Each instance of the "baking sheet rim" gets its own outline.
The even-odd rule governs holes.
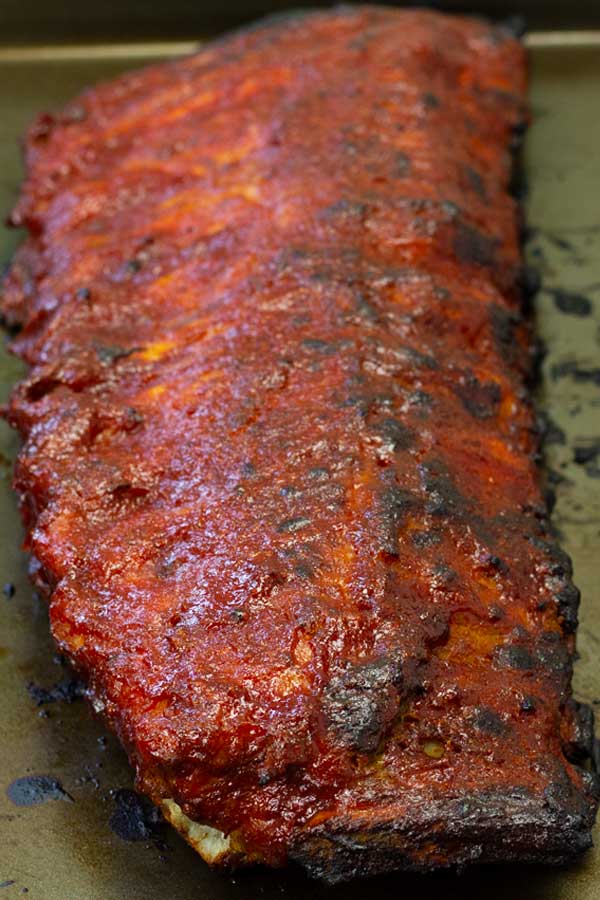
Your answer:
[[[205,42],[201,38],[195,41],[132,42],[126,43],[56,45],[28,45],[8,47],[0,47],[0,63],[40,62],[74,60],[87,60],[135,58],[165,58],[193,53]],[[579,48],[600,46],[600,30],[585,30],[581,31],[531,31],[524,36],[524,43],[529,48]]]

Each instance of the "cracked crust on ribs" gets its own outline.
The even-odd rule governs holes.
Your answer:
[[[589,846],[597,798],[595,776],[585,769],[591,743],[591,718],[570,696],[577,600],[568,560],[553,541],[537,467],[539,439],[528,387],[533,346],[524,313],[518,206],[510,191],[514,150],[526,122],[524,50],[507,28],[426,12],[357,7],[267,22],[211,44],[196,55],[130,74],[88,91],[57,116],[41,116],[27,134],[28,176],[12,219],[30,232],[6,280],[2,310],[23,328],[12,345],[31,370],[13,394],[6,414],[25,439],[15,474],[35,580],[49,597],[52,631],[61,649],[87,681],[91,699],[121,738],[136,769],[138,785],[211,862],[297,861],[328,881],[395,868],[425,869],[477,861],[530,860],[561,862]]]

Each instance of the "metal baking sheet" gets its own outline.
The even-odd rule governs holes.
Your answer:
[[[600,848],[587,854],[580,863],[563,870],[509,866],[423,876],[398,874],[330,889],[310,881],[297,870],[270,872],[260,869],[225,875],[210,871],[173,831],[155,822],[132,792],[132,776],[123,752],[74,691],[49,639],[46,611],[28,584],[25,558],[19,549],[21,530],[9,479],[18,441],[2,422],[0,426],[0,587],[6,586],[0,596],[0,898],[27,895],[29,900],[244,900],[257,897],[326,900],[363,898],[367,890],[383,900],[397,896],[459,900],[507,898],[592,900],[600,895]],[[530,34],[532,126],[526,145],[525,171],[528,185],[529,259],[542,273],[542,289],[536,300],[537,329],[548,347],[539,394],[542,407],[555,423],[546,451],[548,470],[558,496],[554,519],[573,558],[577,582],[583,593],[575,685],[578,698],[600,705],[600,590],[597,561],[600,550],[600,183],[600,33]],[[59,107],[83,87],[149,61],[192,49],[190,44],[0,49],[0,214],[9,212],[22,175],[18,139],[34,113]],[[3,340],[0,349],[0,401],[21,372],[21,365],[6,354]],[[0,229],[0,262],[6,263],[19,236]]]

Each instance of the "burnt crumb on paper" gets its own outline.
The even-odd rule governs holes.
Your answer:
[[[576,360],[572,359],[568,359],[556,364],[552,367],[550,375],[553,380],[569,377],[573,379],[576,383],[585,383],[600,386],[600,367],[588,367],[580,366]]]
[[[65,800],[73,802],[72,798],[57,779],[44,775],[33,775],[15,779],[8,787],[6,791],[8,797],[14,805],[21,807],[27,807],[53,800]]]
[[[573,292],[557,288],[544,288],[544,292],[552,297],[556,309],[565,314],[580,317],[586,317],[592,314],[593,306],[592,301],[582,293]]]
[[[85,686],[83,682],[74,677],[67,677],[50,688],[46,688],[37,684],[32,681],[27,682],[26,687],[31,697],[35,702],[37,706],[59,702],[72,703],[85,695]]]
[[[121,839],[129,842],[140,841],[147,841],[157,837],[157,832],[165,823],[159,809],[155,806],[144,796],[131,789],[118,789],[111,795],[115,805],[109,821],[109,827]]]
[[[567,260],[576,265],[580,265],[585,263],[585,259],[581,256],[579,247],[564,234],[564,230],[549,230],[538,226],[534,227],[530,226],[529,230],[528,241],[536,240],[549,245],[567,256]],[[543,256],[543,251],[541,247],[537,247],[541,256]]]
[[[600,454],[600,439],[597,439],[591,442],[575,447],[574,452],[574,462],[579,465],[585,465],[591,462],[595,462]]]
[[[551,417],[545,410],[539,410],[537,416],[537,425],[545,447],[552,444],[561,445],[566,445],[566,436],[565,432]]]
[[[595,479],[600,477],[600,439],[594,439],[574,448],[573,458],[576,465],[582,466],[587,477]]]

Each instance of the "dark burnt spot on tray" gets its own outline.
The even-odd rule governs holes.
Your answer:
[[[311,524],[311,520],[303,517],[296,517],[283,520],[278,525],[276,530],[280,533],[294,533],[299,531]]]
[[[44,775],[32,775],[15,779],[8,787],[6,791],[9,800],[18,807],[27,807],[55,800],[63,800],[72,801],[73,799],[65,790],[60,782],[55,778]]]
[[[323,693],[322,708],[327,727],[341,746],[357,752],[368,753],[376,750],[386,729],[392,721],[397,711],[402,678],[399,664],[387,659],[365,663],[349,664],[345,670],[331,679]]]
[[[539,271],[536,267],[529,265],[522,265],[518,271],[518,286],[520,291],[524,306],[526,310],[530,308],[530,302],[541,289],[541,276]]]
[[[479,706],[470,718],[470,722],[475,729],[481,732],[498,737],[506,735],[510,729],[508,725],[496,711],[486,706]]]
[[[46,688],[32,681],[26,682],[26,687],[29,694],[38,706],[60,702],[72,703],[81,698],[85,695],[85,684],[80,680],[73,676],[68,676],[49,688]]]
[[[488,197],[484,181],[480,173],[476,169],[469,165],[463,166],[463,170],[467,183],[473,192],[482,200],[486,201]]]
[[[378,513],[375,528],[381,551],[394,556],[398,556],[398,539],[399,531],[405,520],[406,516],[415,503],[415,498],[410,492],[387,480],[377,495]]]
[[[544,236],[552,245],[566,253],[571,254],[576,258],[577,250],[575,243],[557,232],[550,231],[546,229],[538,229],[538,232]]]
[[[586,367],[580,366],[576,360],[570,359],[556,364],[551,368],[550,375],[553,380],[570,377],[577,383],[600,386],[600,367]]]
[[[584,466],[591,462],[595,462],[600,455],[600,440],[594,440],[586,444],[578,446],[574,449],[574,461],[576,464]]]
[[[453,389],[461,401],[464,407],[474,418],[481,419],[491,418],[497,414],[501,399],[501,387],[494,381],[480,382],[473,373],[468,372],[460,378],[459,382],[453,385]]]
[[[600,465],[595,463],[586,466],[584,470],[587,477],[595,479],[600,479]]]
[[[556,309],[565,314],[580,317],[586,317],[592,314],[593,306],[591,300],[582,294],[561,289],[555,288],[544,288],[545,293],[549,294],[553,299]]]
[[[109,821],[109,826],[116,835],[123,840],[131,842],[148,840],[156,836],[156,831],[163,823],[163,819],[158,808],[145,797],[130,789],[119,789],[113,793],[114,808]]]
[[[11,599],[15,596],[16,590],[15,585],[9,582],[4,584],[2,588],[2,593],[6,599]]]
[[[532,653],[523,644],[504,644],[496,648],[494,652],[494,659],[497,665],[502,668],[508,668],[525,671],[533,670],[536,665],[536,661]]]
[[[453,245],[454,253],[459,261],[468,265],[491,266],[495,263],[496,259],[497,240],[489,236],[478,229],[462,221],[456,223]]]

